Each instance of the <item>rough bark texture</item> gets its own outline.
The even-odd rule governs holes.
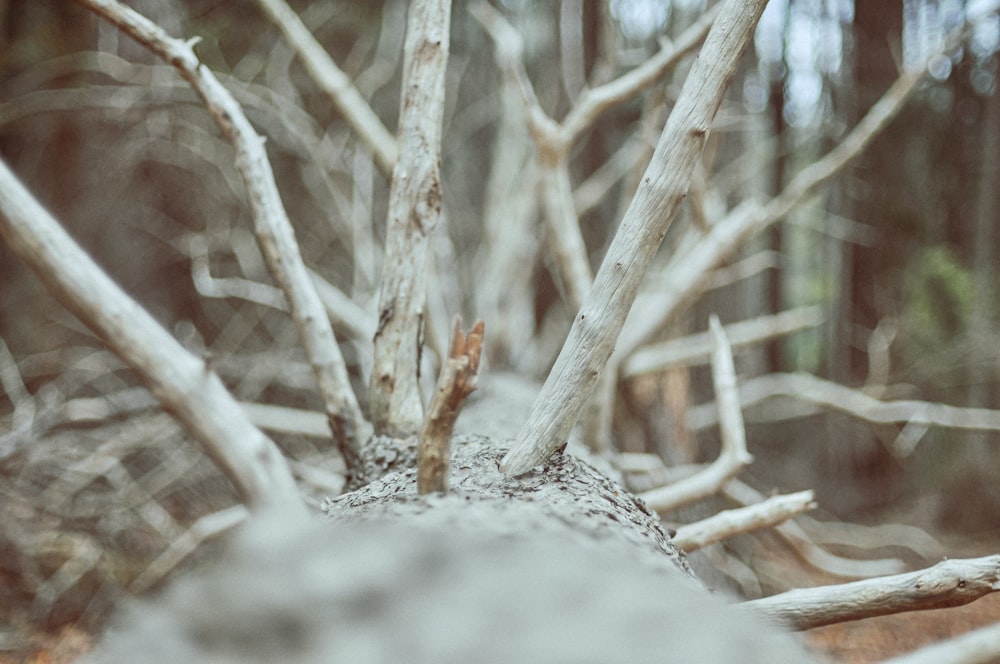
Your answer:
[[[697,588],[672,570],[651,571],[633,560],[629,549],[612,545],[590,546],[549,533],[516,538],[453,529],[442,521],[400,524],[373,523],[341,525],[280,518],[259,521],[243,531],[224,561],[176,585],[157,602],[133,607],[89,662],[177,663],[280,662],[295,664],[341,662],[411,664],[546,662],[616,663],[692,661],[708,664],[809,661],[793,640]],[[460,513],[466,506],[456,502],[424,512],[425,516]]]
[[[481,351],[483,346],[484,324],[480,319],[467,335],[461,330],[461,317],[455,317],[449,356],[443,364],[437,385],[418,441],[418,488],[421,493],[448,490],[450,454],[450,441],[455,422],[464,401],[476,388]]]
[[[378,300],[379,322],[374,339],[374,360],[371,385],[371,415],[376,433],[403,436],[417,433],[423,420],[423,408],[419,387],[419,371],[424,319],[428,245],[431,234],[441,217],[442,203],[440,172],[442,119],[444,111],[446,65],[449,47],[450,3],[439,0],[419,0],[411,4],[408,17],[403,86],[398,134],[399,156],[392,177],[382,278]]]
[[[404,466],[414,455],[412,444],[399,443],[397,455],[383,455],[393,461],[385,465],[385,472],[362,488],[326,502],[323,509],[336,521],[365,519],[406,521],[471,532],[513,535],[536,532],[557,533],[589,543],[625,543],[635,550],[635,555],[655,567],[675,567],[694,577],[686,562],[666,537],[656,516],[629,492],[570,454],[556,454],[545,464],[519,476],[511,477],[499,471],[499,462],[506,450],[496,446],[487,437],[463,433],[453,438],[451,471],[449,481],[452,490],[447,494],[419,495],[416,485],[416,468]]]

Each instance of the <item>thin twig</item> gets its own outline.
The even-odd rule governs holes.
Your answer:
[[[704,332],[649,345],[638,349],[625,363],[622,370],[623,377],[632,377],[664,370],[671,367],[701,363],[710,357],[713,345],[710,333]],[[806,306],[771,315],[766,315],[725,326],[725,333],[733,347],[743,347],[819,325],[823,322],[822,310],[815,306]]]
[[[717,317],[713,315],[710,322],[710,331],[713,338],[712,365],[713,382],[718,404],[722,442],[719,456],[713,463],[697,473],[673,484],[646,492],[640,496],[652,510],[665,512],[712,495],[754,460],[746,448],[745,431],[738,399],[737,384],[731,348]]]
[[[324,91],[365,145],[371,150],[381,172],[387,177],[391,176],[398,154],[396,141],[344,72],[338,66],[284,0],[256,0],[258,4],[282,32],[305,66],[310,76]]]
[[[466,335],[461,329],[461,317],[455,316],[451,342],[448,358],[443,362],[438,380],[418,442],[418,489],[421,494],[448,490],[450,451],[450,441],[455,421],[465,398],[475,390],[484,336],[484,323],[480,319]]]
[[[947,404],[914,400],[881,401],[855,389],[805,373],[774,373],[746,380],[739,390],[741,406],[746,408],[777,396],[790,397],[878,424],[909,423],[967,430],[992,431],[1000,430],[1000,410],[951,406]],[[691,426],[702,429],[716,423],[715,406],[708,404],[698,404],[689,414]]]

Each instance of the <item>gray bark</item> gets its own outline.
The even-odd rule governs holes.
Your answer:
[[[795,640],[701,589],[663,533],[655,517],[628,493],[569,454],[556,455],[543,467],[511,479],[496,467],[504,451],[482,437],[463,435],[455,437],[450,494],[418,495],[414,470],[391,471],[362,489],[326,503],[331,522],[262,515],[239,534],[223,559],[182,580],[155,601],[132,605],[89,662],[329,662],[482,662],[601,662],[694,661],[707,663],[809,661]]]

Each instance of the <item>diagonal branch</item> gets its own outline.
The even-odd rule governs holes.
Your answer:
[[[302,259],[292,226],[282,203],[264,147],[264,140],[254,130],[238,104],[207,67],[201,64],[191,47],[191,43],[172,38],[151,21],[115,0],[76,0],[82,5],[104,17],[154,53],[174,66],[203,99],[209,111],[235,150],[236,165],[244,181],[253,213],[256,235],[272,274],[285,293],[312,367],[336,443],[350,464],[367,435],[368,427],[351,387],[345,364],[336,342],[331,325]]]
[[[692,171],[704,148],[711,123],[766,2],[759,0],[745,3],[729,0],[724,6],[694,64],[660,138],[652,160],[616,234],[584,304],[575,319],[567,339],[522,431],[501,466],[510,474],[520,474],[547,459],[566,440],[609,357],[640,284],[685,195]]]
[[[170,411],[235,486],[242,499],[252,508],[299,501],[297,488],[286,461],[274,443],[252,425],[219,378],[203,360],[192,355],[107,276],[21,184],[4,163],[0,161],[0,233],[12,248],[38,275],[50,291],[137,373],[166,410]]]

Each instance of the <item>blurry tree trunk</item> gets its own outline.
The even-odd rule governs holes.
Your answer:
[[[838,341],[846,351],[847,366],[832,368],[832,373],[847,383],[857,382],[866,375],[869,360],[864,352],[868,340],[864,330],[874,331],[881,315],[876,305],[878,289],[883,288],[886,269],[892,262],[893,193],[882,174],[898,169],[901,154],[890,131],[876,137],[853,168],[858,189],[851,202],[853,218],[860,223],[871,224],[879,235],[871,247],[848,243],[844,248],[843,291],[846,297],[844,316],[836,320]],[[856,5],[854,26],[856,35],[854,57],[855,101],[854,121],[859,120],[897,78],[900,65],[893,56],[893,45],[902,43],[902,2],[863,2]],[[855,483],[858,490],[845,493],[858,503],[840,506],[848,509],[859,508],[872,501],[879,502],[891,493],[891,475],[894,463],[885,447],[878,442],[871,430],[856,423],[830,418],[831,444],[826,445],[827,481],[832,482],[830,496],[837,495],[832,487],[840,487],[842,496],[844,483]]]

